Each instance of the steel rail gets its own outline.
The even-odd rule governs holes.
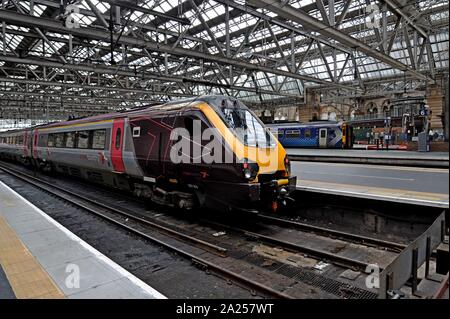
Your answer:
[[[82,200],[91,204],[113,212],[116,214],[130,218],[143,224],[147,225],[165,233],[172,237],[180,238],[190,242],[197,246],[201,246],[205,249],[213,253],[222,257],[227,257],[227,249],[188,235],[182,233],[159,224],[134,215],[124,211],[96,201],[60,187],[30,175],[11,168],[6,168],[15,173],[15,176],[20,178],[19,174],[43,184],[51,187],[59,191]],[[92,209],[82,204],[63,197],[63,199],[92,212]],[[4,165],[0,163],[0,168],[4,170]],[[51,190],[46,190],[53,193]]]
[[[401,252],[407,245],[379,239],[371,237],[359,235],[327,228],[298,222],[289,220],[282,218],[266,215],[258,215],[257,218],[264,220],[270,221],[283,226],[287,226],[320,234],[328,237],[345,239],[360,244],[376,247],[381,247],[385,248],[394,252]]]
[[[230,230],[231,231],[237,232],[254,239],[283,247],[289,250],[305,254],[315,259],[319,258],[331,263],[345,268],[356,269],[365,272],[370,263],[365,262],[355,259],[346,257],[325,251],[324,250],[311,248],[306,246],[294,243],[258,233],[253,232],[242,228],[230,226],[217,222],[201,219],[202,222]]]
[[[173,245],[167,243],[159,239],[144,233],[134,228],[120,222],[78,202],[67,198],[55,192],[44,186],[38,184],[48,184],[52,187],[58,189],[59,187],[22,172],[10,168],[0,163],[0,169],[9,174],[64,200],[84,209],[128,231],[166,248],[179,255],[190,260],[195,264],[207,269],[210,269],[219,275],[226,277],[242,284],[245,286],[255,288],[272,297],[287,299],[292,299],[293,297],[253,280],[232,271],[226,269],[219,265],[197,256]],[[38,180],[36,182],[32,180]]]
[[[354,234],[347,232],[332,229],[289,220],[283,218],[262,214],[258,214],[256,215],[252,215],[252,218],[260,219],[264,220],[264,219],[283,226],[288,226],[320,234],[332,238],[349,240],[354,243],[376,248],[383,248],[389,251],[400,253],[407,245],[390,241],[388,241],[372,237]],[[133,200],[145,204],[140,198],[122,194],[121,195],[130,200]],[[117,193],[113,191],[105,189],[101,190],[115,196]]]

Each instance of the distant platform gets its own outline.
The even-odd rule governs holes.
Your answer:
[[[292,161],[292,173],[297,176],[297,189],[300,190],[345,196],[371,199],[443,208],[449,208],[449,169],[414,167],[400,167],[380,165],[355,164],[347,163],[336,163]]]
[[[350,149],[319,149],[297,148],[287,148],[286,150],[291,160],[298,161],[332,162],[339,163],[347,163],[370,164],[404,166],[424,167],[449,168],[449,152],[421,152],[411,151],[389,150],[372,150]]]
[[[449,196],[444,194],[428,193],[419,192],[404,190],[353,185],[346,185],[333,183],[313,181],[297,181],[297,190],[308,191],[329,194],[377,200],[425,206],[449,209]]]
[[[85,242],[0,181],[0,299],[58,298],[79,299],[110,299],[161,299],[166,297],[133,275]]]

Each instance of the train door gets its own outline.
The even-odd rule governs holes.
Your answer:
[[[320,128],[319,131],[319,147],[322,148],[326,148],[327,146],[327,128]]]
[[[25,130],[23,134],[23,155],[26,159],[28,156],[28,131]]]
[[[124,119],[114,119],[113,126],[111,134],[111,159],[113,166],[114,171],[120,173],[124,173],[125,169],[123,161],[123,153],[124,131]]]
[[[344,123],[342,127],[342,148],[352,148],[353,144],[353,130],[352,126],[349,125]]]
[[[354,137],[353,128],[351,125],[347,125],[347,135],[346,144],[347,148],[353,148]]]
[[[32,145],[32,153],[34,158],[37,159],[38,157],[37,146],[38,148],[38,130],[34,130]]]

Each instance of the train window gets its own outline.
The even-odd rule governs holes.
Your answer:
[[[55,143],[55,147],[60,147],[58,148],[64,147],[64,133],[58,133],[56,134],[55,135],[54,141]]]
[[[120,149],[121,141],[121,130],[119,127],[116,132],[115,142],[115,146],[116,150],[119,150]]]
[[[324,130],[320,130],[320,138],[325,138],[326,136],[326,130],[322,129]]]
[[[311,136],[311,129],[307,128],[309,129],[305,129],[304,134],[305,138],[310,138]]]
[[[140,137],[140,127],[133,127],[133,137]]]
[[[23,145],[23,136],[19,136],[18,139],[18,143],[19,145]]]
[[[80,131],[79,133],[78,131],[77,143],[77,147],[83,149],[88,149],[89,147],[89,131]]]
[[[106,130],[102,129],[104,130],[97,130],[93,131],[93,135],[92,146],[93,149],[104,149],[105,147],[105,142]]]
[[[75,132],[66,132],[65,135],[65,147],[68,148],[74,148],[75,146]]]
[[[189,133],[190,138],[193,138],[193,132],[194,120],[190,117],[185,117],[184,120],[184,126]]]
[[[282,129],[278,129],[277,132],[278,138],[280,138],[278,139],[283,138],[284,134],[284,131]]]
[[[54,134],[48,134],[48,138],[47,145],[49,147],[54,147]]]
[[[225,123],[228,127],[232,128],[235,134],[246,146],[267,147],[271,147],[275,146],[275,141],[267,128],[265,129],[261,121],[252,113],[250,111],[243,108],[228,108],[226,107],[221,109],[223,113],[222,113]]]
[[[285,133],[286,138],[296,138],[300,137],[300,133],[299,130],[286,130]]]

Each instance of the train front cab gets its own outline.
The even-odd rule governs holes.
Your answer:
[[[208,183],[208,192],[214,197],[216,192],[222,193],[230,206],[238,207],[243,210],[253,211],[270,208],[275,211],[280,205],[284,205],[289,199],[289,195],[296,187],[296,176],[291,176],[290,163],[286,152],[281,144],[255,115],[244,105],[238,100],[223,98],[220,105],[211,106],[207,103],[200,103],[198,106],[212,124],[218,131],[223,138],[228,147],[230,147],[236,159],[235,169],[242,174],[239,182],[230,183],[226,181],[220,182],[215,181]],[[251,136],[246,138],[237,133],[240,123],[246,127]],[[234,120],[234,124],[229,122]]]
[[[350,124],[346,123],[343,123],[342,126],[342,148],[347,149],[349,149],[353,147],[353,128]]]

